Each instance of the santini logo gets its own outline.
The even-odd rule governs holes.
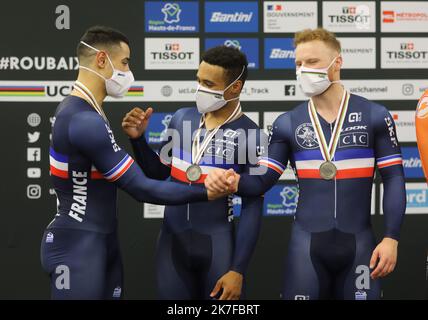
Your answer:
[[[232,14],[228,14],[220,12],[213,12],[211,17],[210,22],[252,22],[253,12],[248,13],[248,14],[241,12],[236,12]]]

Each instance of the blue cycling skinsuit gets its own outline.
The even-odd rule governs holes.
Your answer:
[[[382,178],[384,191],[383,200],[383,208],[385,223],[385,236],[398,240],[406,203],[405,187],[401,153],[396,134],[394,121],[385,107],[353,94],[349,98],[349,102],[333,162],[337,168],[336,176],[331,180],[324,180],[320,175],[320,165],[324,162],[316,134],[309,115],[308,102],[304,102],[292,110],[279,116],[274,123],[269,145],[267,156],[261,159],[259,164],[269,168],[267,174],[259,176],[241,175],[238,194],[242,196],[252,196],[264,193],[274,185],[283,172],[289,161],[297,177],[299,189],[299,199],[285,264],[282,298],[287,299],[378,299],[381,293],[379,280],[369,278],[369,262],[376,243],[371,227],[371,197],[376,164]],[[334,124],[320,117],[321,126],[327,142],[331,139]]]
[[[241,214],[236,234],[234,229],[232,196],[209,202],[204,202],[175,206],[166,206],[163,223],[158,240],[156,255],[157,284],[159,299],[208,299],[218,279],[230,270],[245,274],[252,253],[258,237],[261,220],[263,201],[263,196],[243,197]],[[192,136],[199,128],[201,115],[196,108],[183,108],[174,113],[168,128],[170,133],[161,146],[159,154],[152,150],[143,137],[131,141],[136,159],[148,177],[161,180],[169,179],[186,185],[192,183],[187,179],[186,171],[192,163]],[[207,173],[214,168],[232,168],[237,172],[244,173],[257,166],[258,156],[263,150],[260,137],[264,136],[267,149],[267,138],[247,116],[243,115],[238,118],[224,124],[207,146],[199,164],[202,171],[201,177],[191,184],[203,184]],[[202,127],[202,132],[199,138],[201,142],[209,132]],[[163,151],[169,145],[170,153],[165,155]],[[249,158],[253,154],[253,161]]]
[[[178,183],[159,181],[147,178],[131,157],[117,144],[109,125],[86,100],[72,95],[65,98],[59,105],[56,111],[50,150],[50,165],[51,177],[58,201],[58,211],[54,219],[48,226],[42,239],[41,250],[42,265],[51,278],[51,294],[53,299],[116,299],[122,297],[122,265],[117,236],[116,198],[117,186],[139,201],[160,204],[181,204],[189,202],[207,202],[207,190],[199,186],[190,186]]]

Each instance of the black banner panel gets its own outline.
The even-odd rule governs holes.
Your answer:
[[[387,106],[396,124],[398,138],[401,144],[406,181],[407,207],[400,243],[397,269],[382,281],[383,299],[427,299],[426,265],[428,245],[428,192],[416,143],[415,110],[418,100],[428,86],[428,1],[146,1],[130,0],[114,3],[100,0],[84,1],[5,1],[0,8],[0,127],[2,142],[1,163],[4,170],[0,191],[2,205],[0,211],[0,299],[49,299],[49,281],[40,264],[40,244],[44,230],[56,213],[56,195],[50,181],[49,152],[50,134],[56,108],[60,101],[69,94],[78,72],[76,47],[85,30],[94,25],[107,25],[122,31],[130,39],[131,65],[136,81],[123,99],[108,98],[103,106],[119,144],[132,155],[129,141],[121,129],[122,118],[133,107],[152,107],[155,112],[145,133],[149,144],[158,144],[174,112],[179,108],[195,106],[196,75],[201,55],[206,49],[219,45],[234,46],[246,53],[249,63],[249,78],[241,95],[243,111],[262,128],[268,131],[275,119],[306,99],[296,82],[293,41],[294,33],[307,28],[323,27],[335,33],[342,44],[343,68],[341,72],[342,83],[348,91]],[[293,171],[289,167],[275,186],[266,193],[263,208],[263,222],[259,240],[246,277],[246,297],[253,300],[280,299],[284,261],[299,194]],[[118,201],[119,233],[124,265],[124,299],[156,299],[155,276],[155,247],[163,215],[164,206],[139,203],[120,190]],[[384,221],[382,205],[383,183],[376,173],[372,195],[372,223],[378,240],[382,239]],[[242,199],[234,197],[234,213],[238,222]]]

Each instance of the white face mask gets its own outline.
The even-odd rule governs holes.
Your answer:
[[[202,114],[215,111],[221,108],[231,101],[239,99],[239,96],[225,101],[224,94],[242,75],[246,67],[244,66],[239,76],[229,85],[223,90],[214,90],[198,85],[196,93],[196,104],[199,112]]]
[[[305,96],[310,97],[318,95],[322,93],[327,90],[332,83],[336,83],[341,81],[330,81],[328,77],[328,71],[335,61],[336,61],[337,57],[332,60],[332,62],[325,68],[315,69],[302,66],[296,70],[297,81],[301,89]]]
[[[108,95],[112,97],[119,98],[123,97],[128,91],[131,86],[135,80],[132,71],[122,71],[115,69],[113,64],[108,54],[106,54],[113,71],[111,78],[107,79],[99,73],[89,68],[82,66],[78,67],[94,73],[105,80],[106,91]],[[98,52],[101,51],[93,47],[82,41],[80,42],[90,48]]]

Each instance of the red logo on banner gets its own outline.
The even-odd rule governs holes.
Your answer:
[[[393,11],[383,11],[383,22],[386,23],[394,23],[395,21],[395,12]]]

